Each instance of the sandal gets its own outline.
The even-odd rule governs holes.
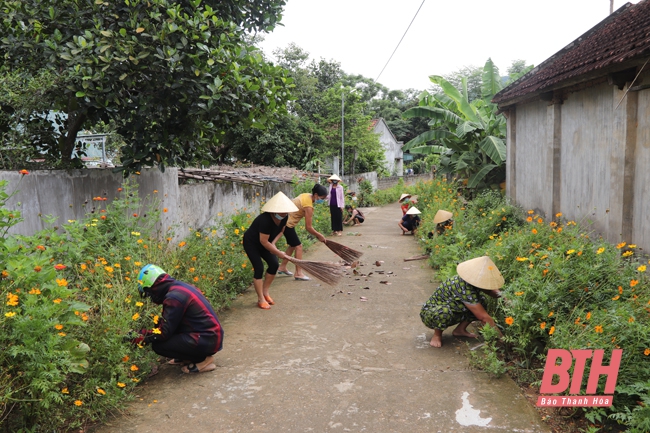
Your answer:
[[[204,366],[203,368],[199,369],[195,363],[191,363],[181,368],[181,371],[186,374],[193,373],[199,373],[212,371],[216,369],[216,365],[214,363],[210,363]]]
[[[271,308],[268,302],[266,301],[258,301],[257,306],[262,309],[268,310]]]
[[[264,297],[266,301],[269,305],[273,305],[275,304],[273,300],[270,296],[266,295]]]
[[[295,280],[302,281],[310,281],[311,279],[307,276],[301,276],[299,277],[294,277]]]
[[[286,270],[288,271],[282,271],[278,270],[277,273],[278,274],[290,276],[291,276],[295,275],[290,271]]]
[[[191,362],[187,360],[178,359],[174,358],[176,359],[172,359],[166,363],[169,365],[179,365],[184,366],[190,364]]]

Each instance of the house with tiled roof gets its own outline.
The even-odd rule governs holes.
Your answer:
[[[402,148],[403,142],[397,141],[397,140],[382,117],[371,121],[371,127],[378,136],[384,150],[385,160],[385,166],[389,173],[394,176],[403,176],[403,153]]]
[[[535,209],[549,218],[560,212],[570,220],[590,221],[596,231],[612,242],[632,242],[650,250],[650,169],[650,0],[643,0],[636,4],[626,4],[518,80],[496,94],[493,101],[507,118],[506,194],[526,209]]]

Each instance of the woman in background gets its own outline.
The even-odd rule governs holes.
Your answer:
[[[339,183],[342,180],[335,174],[328,178],[330,184],[327,199],[330,207],[331,221],[331,228],[334,235],[341,236],[343,229],[343,212],[345,204],[343,188]]]
[[[348,224],[353,223],[354,226],[359,225],[365,221],[365,217],[363,213],[359,209],[355,209],[350,205],[346,205],[346,210],[348,214],[348,218],[342,224]]]

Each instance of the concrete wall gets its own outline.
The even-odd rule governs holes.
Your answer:
[[[209,182],[179,185],[176,168],[168,168],[163,174],[157,169],[147,169],[129,179],[136,183],[142,204],[139,214],[144,215],[151,204],[159,210],[168,209],[161,213],[161,223],[159,228],[165,232],[172,228],[175,234],[175,241],[187,236],[189,229],[197,229],[213,225],[218,214],[231,215],[237,211],[250,209],[254,213],[258,213],[261,201],[270,198],[280,190],[291,197],[293,188],[291,184],[267,182],[262,186],[257,186],[227,182]],[[121,187],[124,180],[121,175],[106,169],[88,169],[69,171],[33,171],[24,177],[16,172],[0,171],[0,179],[9,181],[8,193],[18,189],[18,193],[8,201],[7,208],[20,210],[24,221],[11,228],[10,233],[30,235],[47,227],[40,215],[51,215],[57,218],[55,224],[63,224],[70,220],[83,218],[85,214],[102,209],[120,194],[117,189]],[[91,199],[98,197],[106,197],[107,201],[98,202]]]
[[[412,185],[420,181],[427,181],[433,179],[433,173],[427,173],[429,174],[424,174],[404,176],[397,176],[387,177],[379,179],[377,185],[377,189],[381,190],[390,188],[398,184],[400,179],[404,180],[405,185]]]
[[[525,209],[535,209],[550,217],[561,211],[568,220],[581,221],[613,243],[623,241],[634,243],[647,250],[650,246],[650,202],[646,199],[650,182],[650,114],[650,89],[627,92],[605,82],[566,95],[562,102],[536,101],[518,105],[508,113],[508,127],[507,194]]]

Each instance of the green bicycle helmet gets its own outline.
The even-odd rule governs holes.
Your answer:
[[[145,296],[145,289],[151,288],[155,282],[161,275],[166,274],[166,272],[159,267],[152,264],[148,264],[142,268],[138,276],[138,288],[141,296]]]

